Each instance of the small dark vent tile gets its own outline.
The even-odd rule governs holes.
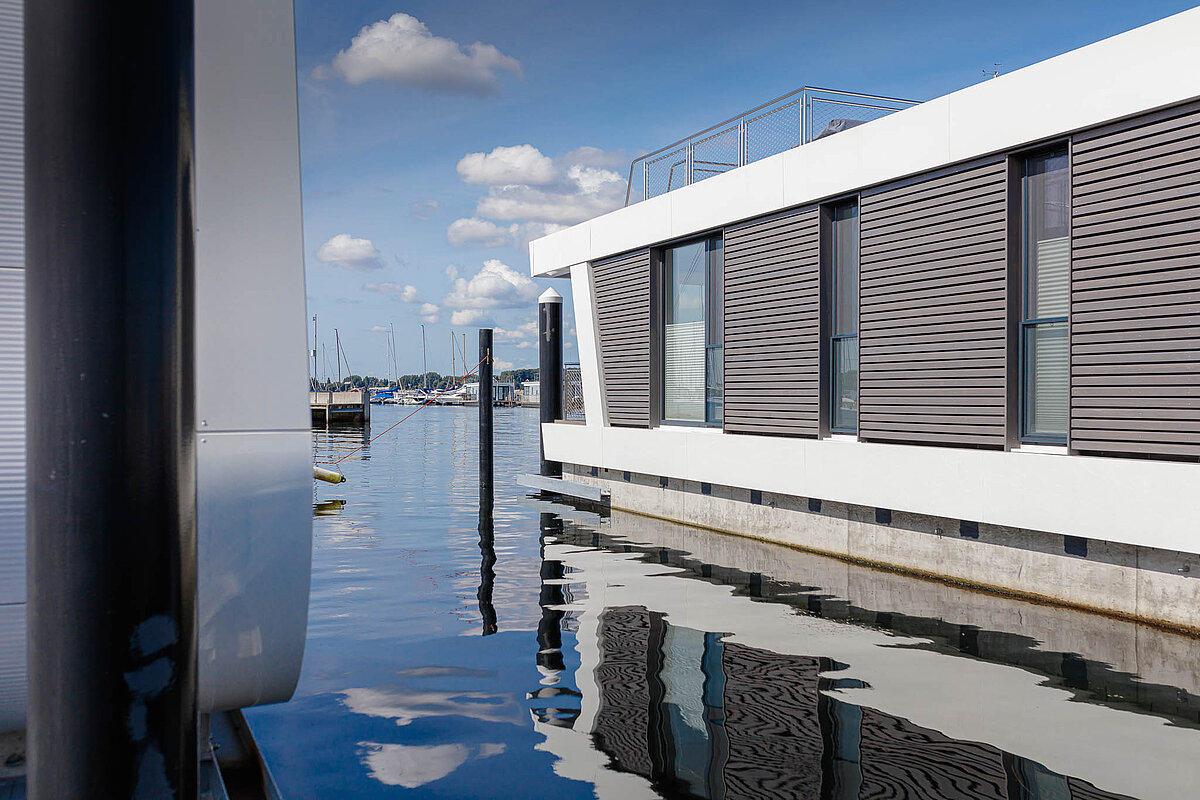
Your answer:
[[[891,525],[892,521],[892,510],[881,508],[875,508],[875,520],[877,524],[886,525]]]
[[[631,478],[631,473],[628,471],[624,471],[623,474],[623,480],[626,482],[630,482]]]
[[[762,504],[762,490],[750,490],[750,500],[751,504],[760,505]]]
[[[809,511],[813,513],[821,513],[822,507],[822,501],[819,499],[809,498],[807,502]]]
[[[664,476],[659,476],[659,485],[664,488],[668,487],[669,481],[668,477]]]
[[[1087,557],[1088,552],[1087,541],[1085,537],[1069,536],[1064,536],[1064,550],[1066,554],[1081,557]]]
[[[966,538],[975,539],[979,539],[979,523],[975,521],[961,520],[959,532],[961,537]]]
[[[712,495],[712,487],[711,483],[703,482],[701,484],[701,491],[702,495]]]

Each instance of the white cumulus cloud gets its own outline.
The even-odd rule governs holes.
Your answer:
[[[321,245],[317,251],[317,257],[321,262],[334,264],[345,269],[365,271],[381,269],[383,265],[380,253],[371,240],[355,237],[344,233],[335,235]]]
[[[487,193],[478,199],[474,216],[457,219],[447,229],[447,240],[453,245],[490,247],[509,246],[524,248],[532,240],[621,207],[625,200],[626,180],[619,168],[625,161],[625,154],[592,147],[581,147],[554,158],[547,156],[531,144],[497,148],[488,153],[469,153],[458,162],[457,171],[465,183],[487,186]]]
[[[457,278],[454,282],[452,291],[444,298],[443,305],[452,309],[464,311],[486,311],[495,309],[527,307],[534,302],[540,293],[539,287],[526,275],[495,259],[484,261],[482,269],[470,278]],[[451,320],[456,324],[470,324],[463,315],[461,321]]]
[[[478,201],[476,209],[477,216],[501,220],[522,220],[565,225],[575,224],[616,209],[624,204],[627,181],[614,171],[590,167],[571,167],[558,185],[546,188],[517,184],[490,187],[488,194]]]
[[[515,329],[496,328],[494,331],[494,337],[499,341],[509,341],[532,340],[538,336],[538,323],[534,318],[518,325]]]
[[[473,326],[482,324],[490,319],[490,314],[484,311],[473,309],[463,309],[452,312],[450,321],[452,325],[461,326]]]
[[[529,144],[512,146],[498,146],[489,153],[476,152],[465,155],[457,164],[457,171],[461,179],[468,184],[497,185],[520,183],[520,184],[541,185],[552,183],[557,177],[557,171],[554,161]]]
[[[392,296],[406,303],[418,302],[420,298],[419,292],[416,287],[410,284],[402,284],[390,282],[382,283],[368,283],[363,285],[364,290],[376,293]]]
[[[447,241],[456,246],[471,246],[494,247],[510,245],[523,248],[532,240],[566,227],[558,224],[537,222],[513,223],[507,226],[501,226],[489,220],[472,217],[455,220],[449,227],[446,234]]]
[[[416,313],[422,323],[431,324],[437,323],[440,319],[440,307],[436,304],[428,302],[424,302],[416,309]]]
[[[397,13],[389,18],[364,27],[353,38],[348,48],[339,52],[328,66],[317,67],[313,77],[324,78],[334,74],[353,86],[372,80],[383,80],[436,92],[446,92],[480,96],[496,94],[501,90],[500,71],[521,76],[521,64],[492,45],[479,42],[464,46],[450,39],[433,35],[426,25],[409,14]]]

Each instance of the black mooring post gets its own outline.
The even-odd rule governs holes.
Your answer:
[[[562,419],[562,296],[553,289],[547,289],[539,298],[539,414],[541,423],[551,423]],[[540,475],[562,478],[562,462],[546,460],[544,442],[539,429],[541,448]]]
[[[33,800],[88,798],[197,798],[196,577],[193,348],[193,0],[109,3],[92,0],[32,0],[25,3],[25,114],[27,379],[28,795]]]
[[[491,516],[494,498],[493,478],[493,329],[480,329],[479,334],[479,445],[479,489],[481,516],[486,512],[487,516]]]

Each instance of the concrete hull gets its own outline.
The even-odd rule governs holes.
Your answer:
[[[609,490],[612,508],[708,529],[757,539],[925,577],[1200,633],[1200,556],[1182,552],[939,517],[747,489],[620,471],[564,464],[564,473],[573,480]]]

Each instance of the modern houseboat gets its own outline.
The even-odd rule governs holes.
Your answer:
[[[519,405],[523,406],[538,407],[540,399],[540,385],[539,381],[523,381],[521,387],[519,394]]]
[[[586,421],[543,424],[545,458],[563,462],[568,478],[608,488],[615,507],[949,580],[1200,630],[1200,194],[1200,10],[1191,10],[921,104],[809,88],[637,160],[631,169],[627,207],[531,242],[531,274],[571,280]]]

